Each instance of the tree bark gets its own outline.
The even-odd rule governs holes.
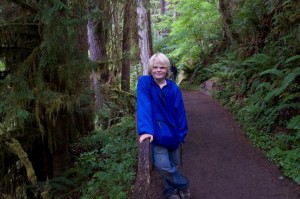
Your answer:
[[[150,58],[151,53],[152,55],[152,42],[150,25],[150,21],[148,9],[149,5],[149,0],[138,0],[137,3],[138,24],[138,26],[139,44],[140,52],[140,57],[141,65],[143,69],[143,75],[149,74],[148,73],[148,61]]]
[[[87,39],[88,39],[87,34],[87,28],[86,24],[83,24],[79,26],[77,30],[78,36],[77,45],[78,43],[78,48],[83,54],[87,56],[88,54],[88,48],[89,50]],[[81,10],[83,7],[83,10],[87,10],[87,4],[85,0],[79,0],[78,3],[78,7],[80,6]],[[78,16],[77,17],[78,13],[76,13],[76,9],[73,13],[73,14],[75,18],[82,17],[83,17],[82,15]]]
[[[151,151],[150,150],[150,145],[149,138],[141,143],[138,143],[138,152],[139,156],[138,161],[138,167],[137,176],[135,180],[135,184],[132,196],[132,199],[148,199],[148,192],[150,184],[151,178],[150,171],[152,168],[152,163],[150,160]]]
[[[166,4],[165,0],[160,0],[160,13],[161,15],[165,14],[165,8]]]
[[[132,24],[131,20],[132,18],[131,14],[132,9],[131,8],[133,4],[132,0],[127,0],[126,2],[125,0],[124,10],[123,29],[123,36],[122,55],[122,62],[121,81],[121,90],[129,92],[130,90],[130,59],[131,41],[131,35],[132,29],[131,24]]]
[[[165,15],[166,14],[168,10],[167,7],[170,3],[170,2],[164,0],[160,0],[160,13],[161,15]],[[167,36],[170,32],[170,29],[166,28],[168,29],[164,29],[159,32],[159,35],[163,37]],[[175,20],[175,9],[173,14],[174,22]]]
[[[229,6],[226,0],[219,0],[219,8],[221,15],[223,25],[222,29],[223,27],[224,38],[226,42],[226,48],[230,48],[233,42],[233,38],[232,33],[230,29],[230,26],[232,22],[231,19],[231,15],[229,10]]]
[[[96,109],[98,111],[102,110],[103,104],[103,99],[101,95],[100,88],[101,72],[99,68],[101,62],[103,63],[106,59],[106,52],[105,43],[103,37],[103,25],[101,19],[100,22],[90,19],[88,22],[87,26],[88,34],[88,42],[90,55],[90,59],[95,62],[97,62],[100,64],[96,64],[96,66],[92,71],[91,77],[94,90]],[[91,13],[102,3],[98,1],[89,1],[88,10]]]

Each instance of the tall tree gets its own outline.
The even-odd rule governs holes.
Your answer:
[[[160,0],[160,11],[161,15],[165,14],[166,8],[166,1],[164,0]]]
[[[141,65],[143,69],[143,74],[148,74],[148,60],[149,60],[152,53],[152,44],[151,27],[151,23],[149,15],[150,11],[150,4],[149,0],[138,0],[137,3],[138,23],[139,44],[140,52],[140,57]]]
[[[102,0],[89,0],[88,9],[89,13],[91,17],[88,21],[88,42],[89,46],[90,58],[94,63],[94,66],[91,74],[93,87],[94,88],[95,102],[97,111],[100,111],[103,105],[103,99],[101,95],[100,88],[101,71],[100,70],[100,62],[104,63],[107,57],[106,50],[106,48],[104,36],[104,26],[102,18],[94,18],[93,15],[97,15],[101,13],[100,6],[104,4],[105,3],[100,1]]]
[[[226,47],[228,48],[232,45],[233,41],[233,37],[232,33],[230,29],[230,26],[232,23],[230,8],[230,5],[228,1],[226,0],[219,0],[219,8],[221,15],[223,27],[223,31],[226,43]]]
[[[167,14],[169,15],[171,13],[167,12],[169,11],[168,6],[170,5],[170,1],[160,0],[160,17],[162,17]],[[164,37],[168,36],[169,32],[170,34],[170,29],[171,28],[167,27],[165,28],[161,31],[159,33],[160,36]],[[175,7],[174,5],[176,4],[173,4],[174,11],[173,15],[174,21],[176,17]],[[160,18],[159,21],[160,22],[161,22]]]
[[[128,92],[130,91],[130,59],[131,41],[133,28],[131,24],[133,24],[132,18],[132,13],[134,5],[134,1],[132,0],[128,0],[126,1],[125,2],[124,9],[123,28],[123,36],[122,55],[122,63],[121,82],[121,89]]]

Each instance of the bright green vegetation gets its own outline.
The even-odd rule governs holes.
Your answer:
[[[0,63],[0,71],[4,70],[5,68],[5,66],[3,62],[1,60]]]
[[[160,51],[168,52],[172,59],[177,60],[177,66],[184,72],[185,76],[181,84],[183,88],[187,87],[187,89],[195,88],[199,89],[201,83],[212,78],[219,79],[215,85],[213,95],[225,106],[231,109],[235,114],[239,122],[244,128],[249,139],[258,147],[265,150],[266,156],[282,169],[285,175],[300,185],[300,80],[300,33],[299,22],[300,4],[296,1],[287,0],[280,2],[252,0],[229,1],[232,7],[226,9],[231,15],[229,22],[229,31],[232,37],[231,44],[229,38],[224,39],[221,29],[220,13],[215,9],[219,2],[215,1],[187,1],[180,1],[176,8],[178,12],[178,19],[169,25],[168,24],[173,18],[168,18],[157,27],[171,30],[169,37],[156,39],[156,46]]]

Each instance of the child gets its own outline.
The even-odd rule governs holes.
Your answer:
[[[170,63],[168,58],[163,53],[155,53],[149,60],[149,67],[148,71],[149,75],[140,77],[138,81],[137,90],[137,119],[139,139],[140,142],[149,138],[151,143],[153,154],[154,165],[161,173],[165,183],[164,198],[169,199],[190,199],[190,194],[188,189],[189,183],[187,178],[181,174],[177,167],[180,161],[180,143],[184,143],[184,139],[188,131],[185,109],[182,97],[182,93],[176,83],[168,79],[167,78],[170,73]]]

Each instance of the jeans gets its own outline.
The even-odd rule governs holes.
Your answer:
[[[180,162],[180,147],[174,150],[170,150],[161,146],[156,145],[152,145],[152,149],[154,165],[160,172],[163,178],[165,187],[164,193],[164,197],[167,197],[175,193],[175,190],[185,190],[187,189],[189,184],[188,179],[179,172],[178,168],[177,168]]]

